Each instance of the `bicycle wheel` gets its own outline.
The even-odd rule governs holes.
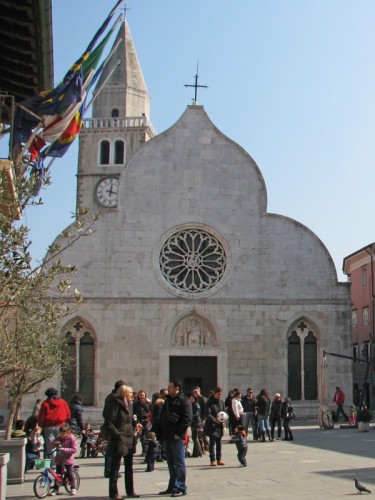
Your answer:
[[[43,474],[41,474],[35,479],[33,487],[35,496],[38,498],[45,498],[49,494],[51,487],[51,483],[48,477],[47,477]]]
[[[72,482],[70,477],[66,476],[65,475],[64,486],[65,488],[68,493],[70,494],[72,489]],[[72,474],[74,475],[75,483],[75,488],[78,492],[78,490],[80,486],[80,477],[77,471],[75,470],[73,470]]]

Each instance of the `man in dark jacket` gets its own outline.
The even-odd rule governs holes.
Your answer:
[[[168,393],[160,415],[159,428],[158,436],[163,442],[167,460],[170,477],[167,490],[158,493],[162,495],[168,494],[174,497],[182,496],[186,495],[186,475],[184,439],[188,428],[192,422],[192,407],[188,398],[181,393],[182,383],[176,380],[168,384]]]
[[[109,393],[106,397],[102,414],[104,419],[107,420],[109,416],[109,409],[113,407],[112,403],[116,402],[118,397],[117,392],[121,386],[126,385],[123,380],[119,380],[114,383],[114,388],[111,393]],[[111,458],[110,453],[105,452],[104,471],[104,478],[110,478]],[[120,472],[118,477],[122,477],[121,476]]]

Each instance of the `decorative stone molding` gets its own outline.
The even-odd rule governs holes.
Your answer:
[[[171,338],[171,345],[174,347],[187,347],[191,348],[198,347],[210,347],[217,346],[217,342],[215,332],[211,325],[203,319],[195,315],[191,315],[182,319],[178,322],[173,330]]]

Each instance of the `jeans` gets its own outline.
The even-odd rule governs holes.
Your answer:
[[[256,437],[257,434],[254,419],[254,413],[252,412],[245,412],[243,415],[243,424],[245,428],[246,434],[248,434],[249,423],[251,425],[253,432],[253,437]]]
[[[55,426],[45,426],[43,429],[43,434],[45,442],[44,445],[44,452],[47,457],[47,458],[51,458],[51,466],[55,466],[55,461],[56,451],[53,452],[51,451],[56,449],[56,445],[53,442],[57,437],[59,434],[59,427]]]
[[[216,460],[221,460],[222,456],[222,446],[221,437],[215,437],[211,435],[210,437],[209,435],[209,447],[210,461],[212,462]],[[216,449],[216,457],[215,454],[215,447]]]
[[[185,448],[183,439],[174,439],[172,440],[164,440],[163,442],[166,455],[170,478],[167,491],[172,493],[177,491],[186,492],[186,476],[185,453]]]
[[[269,431],[269,417],[266,415],[258,415],[258,422],[259,430],[260,434],[264,434],[267,431]]]

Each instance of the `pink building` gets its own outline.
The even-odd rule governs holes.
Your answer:
[[[364,388],[364,401],[370,408],[375,408],[375,326],[374,318],[375,316],[375,243],[372,243],[344,258],[343,265],[343,272],[347,275],[351,285],[352,315],[352,331],[353,357],[357,360],[368,360],[372,362],[368,365],[362,362],[358,362],[354,363],[353,377],[353,383],[354,399],[356,400]]]

